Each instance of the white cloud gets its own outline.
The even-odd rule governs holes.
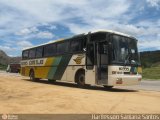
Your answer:
[[[158,10],[160,6],[160,0],[147,0],[147,1],[151,7],[156,7]]]
[[[9,46],[1,46],[0,44],[0,49],[5,51],[10,52],[14,50],[15,50],[15,49]]]
[[[17,41],[17,46],[22,49],[26,48],[31,47],[33,46],[31,42],[23,40],[18,42]]]
[[[38,38],[46,38],[51,39],[55,36],[50,32],[44,31],[45,32],[40,32],[35,36]]]
[[[75,34],[87,32],[92,30],[101,29],[109,29],[118,31],[130,34],[137,37],[142,36],[146,36],[151,35],[151,36],[159,34],[160,28],[160,19],[152,21],[147,19],[145,20],[137,21],[136,23],[132,23],[131,20],[135,19],[135,18],[139,11],[143,12],[147,9],[141,4],[133,4],[133,1],[125,0],[84,0],[77,0],[79,1],[71,0],[0,0],[0,11],[1,9],[0,16],[0,34],[1,38],[8,35],[13,34],[17,35],[21,37],[23,41],[15,43],[18,45],[22,46],[26,43],[27,46],[31,46],[35,42],[30,40],[30,42],[26,41],[29,39],[36,38],[42,38],[51,39],[55,37],[54,32],[57,28],[57,26],[52,24],[59,24],[63,26],[68,27],[70,31]],[[160,0],[147,0],[147,3],[152,7],[159,8],[160,4]],[[48,26],[49,30],[53,31],[53,33],[46,30],[42,31],[38,29],[37,25]],[[137,6],[135,10],[133,5]],[[19,40],[13,39],[17,42]],[[159,40],[160,36],[156,39]]]
[[[31,32],[28,28],[24,28],[26,29],[22,29],[20,32],[16,32],[17,35],[26,35],[31,33]]]
[[[33,26],[35,26],[40,23],[55,22],[61,23],[63,22],[64,23],[70,19],[77,17],[81,18],[82,20],[88,24],[91,24],[92,20],[93,19],[97,18],[101,18],[103,19],[116,17],[120,16],[127,11],[130,5],[128,1],[126,0],[121,0],[117,1],[107,0],[94,1],[84,0],[75,1],[71,0],[59,0],[61,1],[53,0],[26,0],[28,1],[16,0],[12,1],[8,0],[1,0],[0,2],[1,6],[6,6],[18,12],[13,12],[9,10],[5,12],[8,14],[3,14],[0,23],[4,23],[2,25],[10,31],[15,30],[21,29]],[[9,27],[14,28],[9,30]],[[10,23],[9,26],[6,24]]]
[[[48,27],[48,29],[53,30],[57,28],[55,25],[52,25]]]
[[[30,27],[32,28],[27,28],[23,29],[18,32],[14,33],[17,35],[21,35],[19,36],[24,37],[22,38],[27,40],[28,39],[39,38],[46,39],[44,38],[48,39],[52,39],[54,36],[55,38],[54,34],[48,31],[40,31],[35,27]],[[57,27],[50,27],[52,28],[48,28],[50,29],[54,29]]]
[[[17,56],[17,50],[19,51],[21,50],[17,47],[15,47],[7,45],[2,45],[4,46],[0,45],[0,50],[3,50],[8,56],[13,55],[13,56]]]
[[[17,35],[24,35],[22,36],[27,35],[28,35],[32,33],[35,33],[39,31],[36,27],[32,27],[30,28],[26,28],[22,29],[18,32],[14,33]]]
[[[34,45],[30,42],[25,40],[20,40],[22,41],[17,41],[16,44],[14,43],[13,42],[11,46],[10,41],[8,42],[10,43],[6,43],[6,44],[2,46],[1,44],[0,46],[0,50],[2,50],[6,53],[8,54],[6,55],[13,56],[18,56],[16,55],[20,56],[21,54],[22,49],[29,48],[27,47],[31,47]]]
[[[111,22],[109,21],[97,20],[93,22],[96,25],[89,25],[83,26],[75,24],[68,24],[68,26],[70,29],[72,33],[78,34],[90,31],[93,31],[99,29],[99,28],[104,29],[108,29],[117,31],[129,34],[130,35],[137,37],[141,36],[150,35],[155,35],[159,34],[160,28],[160,27],[156,26],[157,25],[155,22],[154,26],[153,26],[149,24],[154,24],[152,23],[147,22],[146,25],[139,27],[139,26],[137,27],[138,24],[135,25],[131,24],[123,24],[115,23],[111,21]],[[148,27],[146,29],[146,27],[148,23]]]
[[[160,40],[159,39],[157,40],[145,40],[139,41],[139,48],[142,50],[146,50],[144,49],[149,50],[150,48],[154,49],[153,48],[156,50],[156,49],[160,49]]]

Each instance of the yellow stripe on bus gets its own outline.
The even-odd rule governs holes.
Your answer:
[[[47,78],[48,77],[48,73],[51,67],[53,62],[55,59],[54,57],[50,58],[47,58],[46,62],[44,66],[45,67],[37,67],[36,70],[36,75],[34,76],[37,76],[41,78]]]

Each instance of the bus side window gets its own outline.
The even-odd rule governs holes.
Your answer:
[[[71,47],[71,52],[78,52],[82,50],[81,47],[82,40],[80,39],[76,40],[71,41],[71,46],[70,49]]]
[[[26,50],[24,51],[23,51],[22,55],[22,59],[27,59],[28,58],[28,54],[29,52],[30,51]]]
[[[41,58],[43,53],[43,47],[40,47],[36,48],[36,58]]]
[[[50,45],[46,45],[44,48],[44,56],[47,57],[54,56],[56,53],[56,44],[48,44]],[[43,53],[43,52],[42,51],[42,53]]]
[[[29,58],[35,58],[35,50],[37,49],[33,48],[35,49],[30,49],[29,52]]]
[[[59,43],[57,45],[57,54],[61,54],[66,53],[69,51],[69,42],[67,41]]]

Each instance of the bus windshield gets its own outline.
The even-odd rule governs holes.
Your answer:
[[[111,63],[116,64],[131,65],[131,64],[134,65],[140,65],[139,55],[138,53],[137,44],[137,40],[133,39],[134,38],[125,37],[117,35],[113,35],[112,43],[113,47],[112,52],[112,58]]]

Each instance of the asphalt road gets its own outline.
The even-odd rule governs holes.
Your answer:
[[[135,90],[143,90],[156,91],[160,91],[160,79],[158,80],[142,80],[140,84],[139,85],[125,86],[117,86],[113,88],[116,88],[124,89]],[[7,73],[9,77],[10,76],[14,76],[21,77],[21,75],[16,73]],[[2,74],[6,74],[6,72],[4,71],[0,71],[0,76]]]
[[[128,86],[114,87],[117,88],[127,89],[138,90],[143,90],[156,91],[160,91],[160,80],[142,80],[140,84],[138,85]]]

